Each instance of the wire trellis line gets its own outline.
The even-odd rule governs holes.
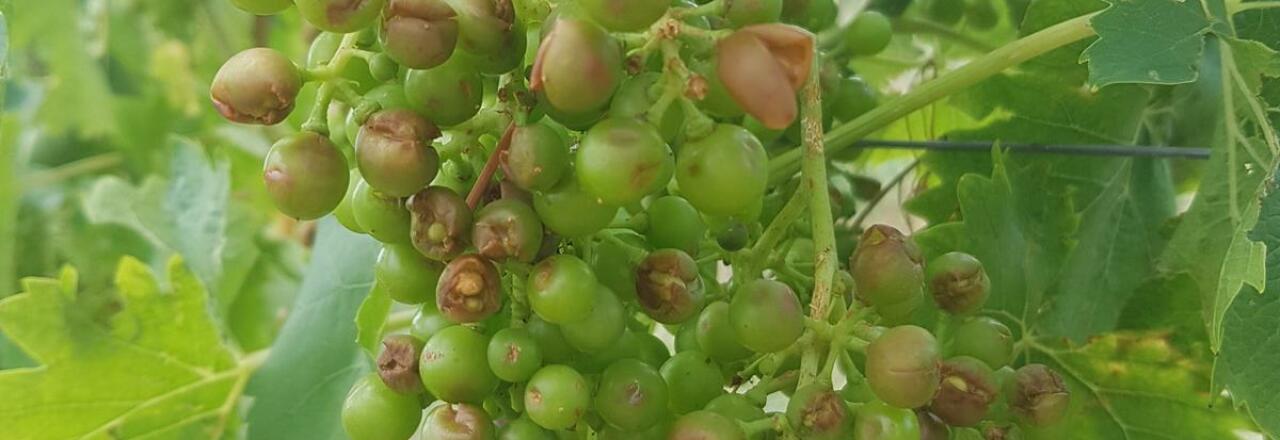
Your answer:
[[[912,141],[865,139],[855,143],[853,148],[882,149],[910,149],[940,151],[989,152],[996,145],[1015,153],[1071,155],[1082,156],[1167,158],[1198,160],[1207,160],[1210,156],[1210,149],[1198,147],[1143,146],[1104,144],[1048,144],[978,141]]]

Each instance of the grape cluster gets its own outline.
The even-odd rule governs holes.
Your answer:
[[[980,313],[991,285],[980,261],[964,253],[945,254],[926,265],[911,239],[889,226],[838,230],[848,270],[839,272],[831,316],[807,318],[815,287],[797,268],[813,268],[814,247],[805,222],[781,220],[780,205],[798,182],[770,186],[769,155],[800,140],[798,92],[815,76],[826,96],[824,125],[854,119],[876,107],[876,92],[845,67],[848,57],[875,55],[891,43],[892,20],[874,9],[862,12],[844,28],[835,24],[836,4],[829,0],[573,0],[233,0],[245,11],[266,15],[294,7],[319,30],[302,68],[272,48],[252,48],[230,58],[217,74],[209,93],[218,112],[233,122],[272,125],[291,114],[304,83],[320,84],[302,132],[278,140],[267,155],[263,173],[266,189],[282,213],[303,220],[333,214],[344,227],[383,243],[374,266],[377,290],[419,310],[406,334],[386,335],[372,373],[354,384],[342,408],[342,425],[352,439],[549,439],[572,431],[602,439],[769,439],[788,433],[807,439],[945,439],[950,426],[977,426],[1002,436],[1021,425],[1043,426],[1063,417],[1070,393],[1056,372],[1034,363],[1013,371],[1014,338],[1007,326]],[[872,199],[878,184],[840,176],[830,187],[836,217],[851,217],[856,200]],[[950,314],[943,342],[913,323],[931,303]],[[801,377],[802,352],[829,350],[818,378]],[[782,249],[759,249],[764,226],[785,232]],[[776,391],[790,395],[785,413],[765,413],[765,398]],[[830,380],[838,363],[850,384],[836,391]],[[819,51],[816,31],[844,36]],[[674,335],[674,351],[658,337],[660,332]],[[952,2],[934,0],[929,15]]]

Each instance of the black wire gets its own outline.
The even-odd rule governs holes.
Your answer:
[[[1204,160],[1210,158],[1210,150],[1206,148],[1151,146],[1072,144],[1043,144],[999,142],[999,146],[1015,153],[1121,157],[1177,158],[1181,159]],[[938,151],[989,152],[998,143],[987,141],[909,141],[868,139],[854,143],[855,148],[882,149],[918,149]]]

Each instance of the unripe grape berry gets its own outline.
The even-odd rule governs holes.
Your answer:
[[[959,22],[964,16],[966,4],[965,0],[930,0],[927,6],[927,14],[932,20],[945,25],[953,25]]]
[[[398,77],[400,70],[400,65],[385,52],[372,55],[368,61],[370,75],[377,81],[390,81]]]
[[[536,314],[530,317],[525,327],[537,343],[543,354],[544,363],[568,363],[579,359],[581,355],[566,341],[559,327],[544,320]]]
[[[653,252],[641,262],[636,271],[636,288],[638,300],[644,312],[656,321],[667,324],[677,324],[687,321],[700,311],[704,303],[703,285],[694,260],[682,251],[671,249],[664,249]]]
[[[935,415],[927,410],[918,409],[915,411],[920,430],[920,440],[947,440],[951,438],[951,434],[950,427]]]
[[[360,234],[365,234],[368,232],[362,228],[355,219],[353,210],[351,206],[356,187],[362,179],[359,173],[358,169],[352,169],[349,174],[347,190],[342,201],[332,211],[335,217],[343,227],[352,232]]]
[[[422,305],[415,314],[411,322],[409,329],[409,334],[423,341],[427,341],[437,333],[445,328],[455,325],[442,315],[436,307],[435,302],[429,302]]]
[[[349,33],[358,31],[372,24],[385,4],[385,0],[294,0],[295,4],[303,17],[310,23],[320,29],[331,32],[340,33]]]
[[[527,329],[511,327],[500,330],[491,338],[488,346],[487,353],[489,364],[493,372],[501,379],[508,382],[525,382],[543,365],[543,357],[541,349]]]
[[[575,176],[567,175],[554,188],[534,194],[533,206],[539,217],[548,229],[558,234],[568,237],[586,237],[606,227],[617,216],[618,206],[605,203],[595,196],[582,190]]]
[[[983,426],[982,433],[983,440],[1024,440],[1023,431],[1016,425],[1004,425],[1004,426],[993,424]]]
[[[891,226],[883,225],[873,225],[864,232],[857,248],[851,257],[849,267],[857,288],[856,292],[860,300],[881,309],[901,304],[915,304],[922,300],[924,277],[922,263],[922,253],[913,241]]]
[[[442,401],[453,403],[479,403],[495,391],[499,382],[490,369],[487,358],[488,339],[482,334],[465,326],[451,326],[440,331],[425,343],[419,365],[419,373],[427,391]]]
[[[374,266],[376,283],[394,300],[404,304],[421,304],[432,301],[444,268],[443,263],[425,258],[411,246],[403,244],[389,244],[384,246]]]
[[[562,324],[584,320],[590,314],[597,296],[597,280],[589,265],[574,255],[554,255],[543,260],[534,267],[529,276],[527,296],[531,307],[538,316],[549,322]]]
[[[276,142],[268,152],[264,162],[263,178],[268,193],[280,212],[295,218],[307,220],[318,218],[334,210],[343,199],[347,191],[349,173],[344,156],[328,138],[313,132],[301,132]]]
[[[695,411],[680,417],[672,427],[667,439],[672,440],[746,440],[746,433],[738,423],[726,417],[711,411]]]
[[[860,440],[912,440],[923,439],[918,420],[914,412],[909,409],[897,408],[878,400],[874,400],[863,405],[858,409],[855,419],[855,429],[853,438]]]
[[[768,183],[768,156],[761,143],[747,130],[736,125],[718,124],[710,134],[703,138],[689,142],[681,147],[676,165],[676,178],[683,196],[703,214],[728,216],[746,213],[763,198]]]
[[[952,314],[963,315],[975,313],[980,310],[988,298],[990,287],[990,281],[981,262],[971,255],[960,252],[951,252],[936,258],[928,264],[926,277],[930,292],[939,307]]]
[[[649,218],[659,220],[650,222],[646,237],[649,244],[654,248],[659,249],[670,248],[683,250],[691,255],[696,255],[706,234],[707,228],[697,209],[684,198],[677,196],[667,195],[654,200],[647,209]]]
[[[411,215],[411,237],[414,247],[425,256],[437,260],[445,260],[455,257],[466,248],[473,223],[472,212],[463,198],[451,189],[439,186],[431,186],[415,194],[406,204]]]
[[[549,365],[539,370],[529,381],[525,388],[524,402],[527,415],[535,422],[545,428],[555,430],[574,427],[591,406],[591,389],[585,378],[574,369],[563,365]]]
[[[601,27],[593,23],[579,19],[560,17],[552,23],[539,48],[531,73],[530,88],[542,94],[550,106],[562,113],[573,115],[598,112],[604,109],[623,78],[621,46]]]
[[[543,191],[551,189],[567,174],[570,154],[568,143],[556,130],[545,124],[533,124],[515,128],[512,134],[510,144],[500,157],[500,164],[506,179],[529,191]]]
[[[451,57],[446,63],[427,70],[411,69],[406,73],[403,86],[405,98],[410,106],[438,126],[448,127],[456,125],[471,119],[480,109],[484,94],[482,77],[461,57]]]
[[[748,25],[777,22],[782,12],[783,0],[726,0],[724,16],[734,28]]]
[[[382,350],[376,359],[377,373],[383,382],[391,389],[399,393],[414,395],[425,392],[418,371],[418,363],[424,342],[413,336],[400,334],[387,336],[382,341]]]
[[[934,396],[939,386],[940,374],[940,362],[937,342],[928,331],[916,326],[905,325],[892,328],[876,339],[867,348],[866,375],[873,392],[882,400],[891,405],[901,408],[916,408],[927,404]]]
[[[439,167],[439,158],[431,143],[440,133],[439,129],[416,113],[406,109],[391,109],[377,112],[370,116],[360,130],[355,144],[358,167],[367,183],[384,194],[393,197],[407,197],[421,190],[434,179]]]
[[[800,337],[804,329],[804,310],[796,294],[786,285],[778,281],[758,279],[741,286],[734,295],[729,308],[729,318],[734,328],[738,342],[754,351],[761,353],[769,353],[782,350],[790,346]]]
[[[729,304],[723,301],[717,301],[708,305],[702,310],[696,323],[696,330],[695,334],[699,347],[703,347],[706,353],[719,362],[731,362],[747,358],[752,354],[751,350],[739,343],[733,326],[730,321]]]
[[[1007,400],[1012,410],[1019,419],[1032,426],[1041,427],[1051,425],[1063,419],[1070,405],[1070,391],[1059,374],[1043,364],[1029,364],[1018,369],[1008,392]]]
[[[224,118],[234,122],[263,125],[274,125],[284,120],[292,111],[303,82],[297,66],[280,52],[269,48],[251,48],[235,54],[222,65],[216,74],[210,87],[210,95],[215,107]]]
[[[353,195],[352,205],[353,215],[356,221],[370,236],[383,243],[395,244],[408,243],[410,239],[410,231],[411,219],[402,199],[384,195],[361,180],[358,184]]]
[[[931,411],[950,426],[966,427],[974,426],[984,418],[997,396],[997,388],[991,368],[978,359],[967,357],[956,357],[943,362],[941,366],[941,380],[939,389],[930,405]]]
[[[457,44],[459,30],[455,12],[446,0],[389,0],[384,11],[380,35],[383,51],[398,63],[406,67],[416,69],[428,69],[444,63],[452,55]]]
[[[500,310],[503,295],[500,276],[495,265],[483,256],[468,254],[454,259],[445,267],[436,290],[436,304],[442,314],[451,321],[458,323],[470,323],[482,321]]]
[[[838,120],[847,122],[855,119],[872,110],[878,106],[878,94],[862,77],[852,76],[842,80],[832,107],[831,112]]]
[[[595,296],[591,306],[591,311],[582,319],[560,324],[561,330],[567,341],[575,348],[586,353],[596,353],[610,348],[622,336],[625,325],[626,311],[614,292],[602,284],[597,283],[595,289]]]
[[[357,380],[349,392],[342,407],[341,420],[344,431],[352,440],[389,440],[406,439],[414,433],[421,419],[421,409],[418,397],[397,393],[391,389],[375,374],[369,374]]]
[[[888,17],[877,11],[868,10],[861,13],[851,22],[845,30],[845,47],[849,49],[852,54],[863,56],[874,55],[884,50],[890,42],[892,37],[892,25]]]
[[[787,405],[786,413],[788,422],[800,438],[816,440],[834,440],[850,438],[853,421],[843,400],[831,388],[830,384],[820,383],[813,383],[799,388],[792,396]]]
[[[667,383],[654,367],[635,359],[622,359],[609,366],[602,374],[594,402],[595,409],[605,421],[614,426],[634,431],[643,429],[658,422],[666,415],[669,399]]]
[[[502,199],[488,204],[475,214],[475,223],[472,229],[472,242],[480,254],[495,261],[503,261],[512,260],[527,263],[533,262],[543,241],[543,227],[537,215],[530,206],[524,202],[514,199]]]
[[[427,415],[423,425],[423,438],[445,440],[486,440],[493,439],[495,435],[495,429],[493,423],[488,414],[483,408],[468,404],[445,404],[436,407]]]
[[[294,4],[291,0],[232,0],[232,4],[243,11],[258,15],[272,15],[284,11]]]
[[[993,369],[997,369],[1007,365],[1012,361],[1014,346],[1012,334],[1009,328],[1002,323],[989,317],[975,317],[962,322],[953,329],[950,341],[950,354],[957,356],[969,356],[981,360]]]
[[[701,409],[709,402],[724,393],[724,379],[719,364],[703,353],[695,350],[678,352],[660,367],[660,373],[668,385],[671,397],[668,407],[675,413],[682,414]]]
[[[552,432],[542,428],[525,415],[510,421],[500,429],[497,440],[555,440],[558,438]]]
[[[714,399],[705,406],[705,410],[717,413],[730,419],[742,422],[750,422],[764,419],[768,416],[761,407],[742,394],[734,393],[727,393]],[[749,437],[754,440],[772,440],[775,433],[771,430],[759,432]]]
[[[524,31],[516,26],[515,10],[511,0],[449,0],[457,14],[457,20],[459,27],[459,38],[458,43],[461,49],[474,56],[481,56],[516,51],[523,55],[523,40],[516,41],[516,34]]]
[[[664,188],[672,177],[674,158],[668,146],[654,127],[644,121],[626,118],[610,118],[598,123],[585,133],[577,149],[575,159],[575,171],[581,188],[605,203],[622,206],[638,202],[645,196]]]
[[[716,47],[717,75],[734,100],[748,113],[760,121],[766,127],[777,130],[785,129],[793,123],[799,113],[795,94],[805,82],[812,64],[815,40],[812,34],[798,27],[776,23],[769,23],[743,27],[729,36],[719,40]]]
[[[671,4],[670,0],[578,0],[577,4],[590,15],[592,19],[612,32],[636,32],[645,30],[662,16]]]
[[[658,97],[653,93],[663,75],[657,72],[643,72],[624,81],[617,90],[610,105],[608,113],[610,117],[633,118],[647,121]],[[684,110],[678,102],[665,108],[661,121],[656,124],[659,132],[665,141],[674,144],[680,140],[684,133],[686,120]]]

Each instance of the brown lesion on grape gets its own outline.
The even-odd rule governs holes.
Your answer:
[[[369,0],[335,0],[329,2],[326,8],[326,15],[331,23],[344,23],[362,9],[364,9]]]
[[[496,267],[489,261],[481,256],[472,254],[459,257],[449,263],[441,277],[436,294],[437,306],[444,316],[454,322],[478,322],[496,313],[501,306],[500,278]]]
[[[637,268],[636,285],[638,299],[647,314],[656,320],[666,323],[680,323],[692,317],[701,308],[702,286],[695,262],[684,252],[672,249],[663,249],[650,254]]]
[[[394,335],[382,340],[383,350],[379,355],[376,361],[378,368],[378,375],[388,387],[397,392],[405,394],[416,394],[423,391],[423,386],[418,374],[419,358],[423,343],[412,336],[406,335]]]
[[[833,432],[842,429],[848,416],[844,403],[834,392],[826,391],[814,396],[809,404],[804,407],[802,417],[802,423],[810,432]]]

